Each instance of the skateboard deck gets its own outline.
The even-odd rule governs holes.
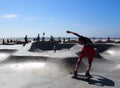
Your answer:
[[[77,77],[74,77],[74,72],[70,72],[71,75],[73,75],[71,78],[79,80],[89,81],[92,77],[93,78],[92,76],[90,77],[83,74],[77,74]]]

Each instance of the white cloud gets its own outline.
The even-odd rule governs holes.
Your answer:
[[[17,16],[17,14],[6,14],[1,16],[0,17],[0,18],[4,18],[7,19],[12,18],[16,18]]]

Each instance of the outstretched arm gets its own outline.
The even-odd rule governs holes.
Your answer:
[[[66,33],[70,33],[75,35],[79,37],[80,37],[82,36],[74,32],[67,30]]]

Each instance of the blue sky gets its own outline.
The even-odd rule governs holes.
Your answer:
[[[56,37],[61,36],[65,37],[69,36],[73,37],[73,35],[70,35],[66,34],[66,30],[70,30],[78,33],[84,36],[91,37],[120,37],[120,0],[0,0],[0,37],[23,37],[27,34],[28,36],[33,37],[37,36],[38,32],[42,37],[42,33],[45,32],[46,36],[48,36],[52,35]]]

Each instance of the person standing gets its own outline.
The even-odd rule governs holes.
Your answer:
[[[23,45],[23,46],[27,45],[25,44],[29,42],[28,41],[27,34],[24,38],[24,42],[25,41]]]

